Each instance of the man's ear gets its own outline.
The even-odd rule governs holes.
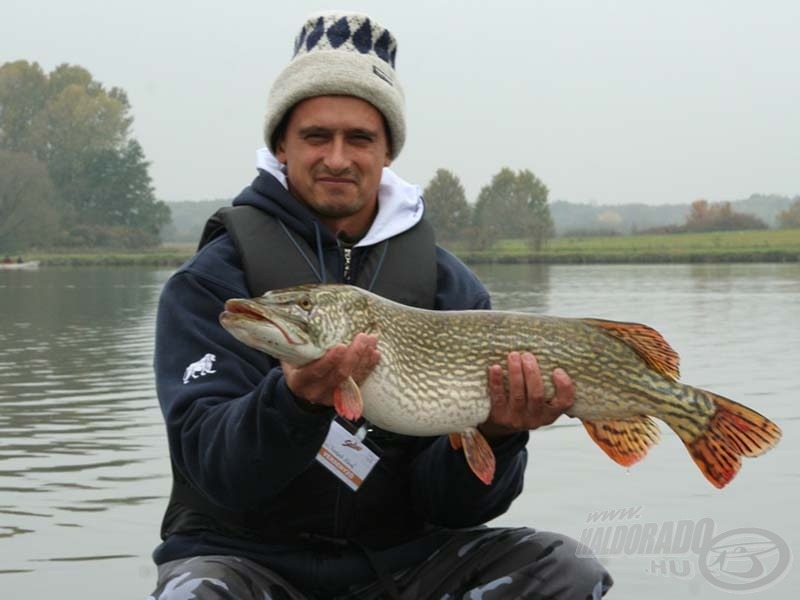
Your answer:
[[[287,159],[284,140],[282,138],[278,143],[276,147],[275,157],[281,164],[286,165],[287,163]]]
[[[390,153],[387,151],[384,162],[384,167],[388,167],[391,165],[392,161]]]

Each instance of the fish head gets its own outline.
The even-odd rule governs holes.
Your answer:
[[[243,343],[296,366],[301,366],[319,358],[330,348],[340,343],[348,344],[358,332],[373,332],[369,322],[369,301],[367,293],[354,286],[315,284],[269,291],[261,296],[249,299],[237,298],[227,300],[219,319],[222,326]]]

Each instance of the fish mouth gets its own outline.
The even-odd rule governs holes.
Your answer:
[[[267,316],[262,308],[257,304],[249,300],[234,299],[230,299],[225,302],[225,310],[220,316],[220,321],[224,324],[225,322],[246,321],[258,323],[261,326],[273,327],[278,330],[288,344],[293,346],[302,344],[301,340],[296,340],[292,338],[286,328],[276,321]]]

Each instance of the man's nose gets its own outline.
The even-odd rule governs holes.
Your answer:
[[[347,151],[344,136],[339,135],[335,135],[332,140],[328,152],[325,157],[325,164],[328,169],[334,172],[346,170],[349,166],[349,159],[347,155]]]

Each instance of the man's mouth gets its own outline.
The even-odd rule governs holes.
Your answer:
[[[350,184],[355,185],[356,182],[354,180],[345,178],[324,177],[320,178],[317,178],[317,182],[330,185],[346,185]]]

